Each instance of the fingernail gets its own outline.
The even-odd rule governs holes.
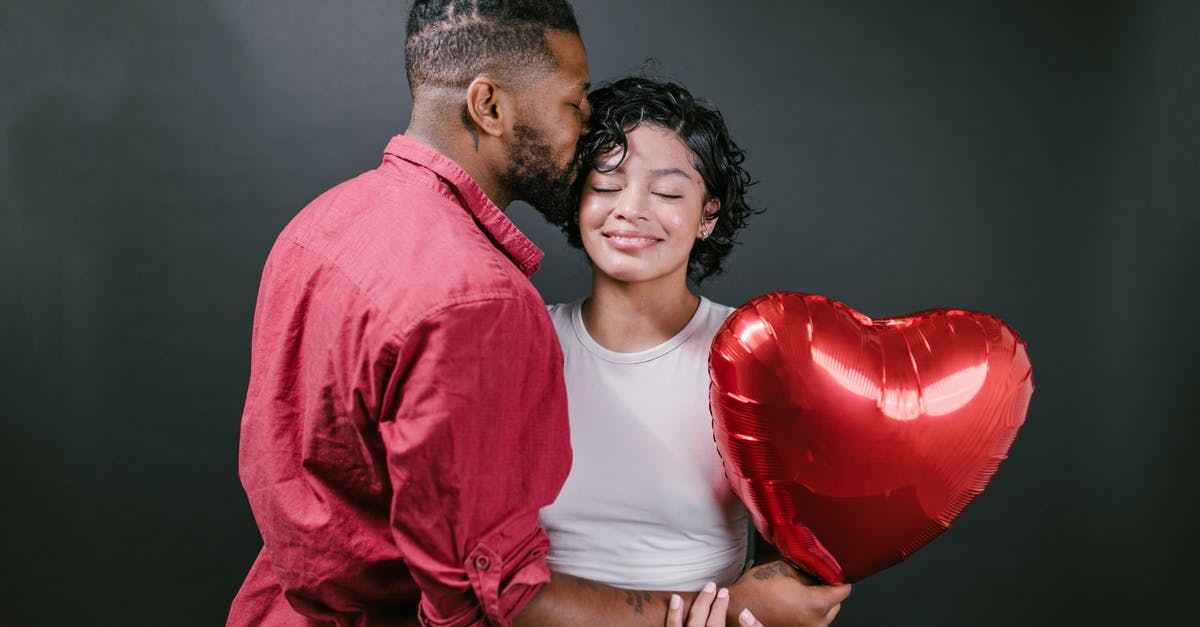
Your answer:
[[[716,584],[713,582],[709,582],[704,585],[702,591],[710,594],[716,591]]]
[[[720,598],[725,598],[729,596],[729,592],[727,588],[721,588],[717,593],[717,597]]]
[[[742,611],[739,615],[739,620],[742,626],[751,627],[757,622],[756,619],[748,608]]]
[[[676,610],[680,609],[682,602],[681,596],[672,593],[670,600],[670,610]]]

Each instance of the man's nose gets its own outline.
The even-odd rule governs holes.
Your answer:
[[[591,131],[591,123],[592,111],[588,100],[585,98],[581,107],[581,119],[582,119],[580,135],[582,136]]]

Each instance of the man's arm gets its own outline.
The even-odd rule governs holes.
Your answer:
[[[847,584],[832,586],[819,583],[784,561],[774,561],[749,569],[730,589],[731,599],[728,614],[728,625],[737,625],[737,614],[744,608],[748,608],[764,625],[801,625],[824,627],[832,622],[840,610],[841,604],[850,594],[851,586]]]
[[[538,525],[538,510],[554,500],[570,468],[570,448],[560,348],[543,305],[516,296],[482,295],[448,305],[427,314],[405,337],[399,338],[396,364],[384,385],[380,429],[393,496],[390,520],[392,536],[422,593],[421,611],[430,622],[437,625],[507,624],[549,578],[545,557],[550,542]]]
[[[553,572],[550,583],[542,587],[514,621],[517,627],[535,627],[588,624],[607,624],[660,626],[666,622],[672,594],[681,596],[684,613],[697,599],[699,592],[643,591],[625,590]],[[830,586],[818,584],[784,562],[778,561],[752,568],[729,588],[729,600],[725,610],[725,624],[738,627],[742,610],[750,609],[759,622],[776,627],[788,625],[822,627],[830,624],[839,612],[841,603],[850,593],[850,585]],[[713,603],[715,589],[704,599]]]
[[[601,625],[660,626],[664,624],[672,594],[679,594],[684,600],[684,607],[690,605],[696,596],[696,592],[639,591],[622,589],[559,573],[552,573],[550,582],[541,588],[530,603],[518,614],[513,624],[518,627],[534,627],[597,624]]]

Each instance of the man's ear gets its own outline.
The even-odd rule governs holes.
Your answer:
[[[505,132],[507,123],[506,116],[510,115],[512,105],[510,95],[504,91],[490,78],[486,76],[477,76],[468,86],[466,92],[466,113],[470,120],[481,133],[493,136],[500,136]]]

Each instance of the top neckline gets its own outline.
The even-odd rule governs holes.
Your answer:
[[[611,350],[599,344],[588,332],[582,318],[582,305],[585,299],[582,298],[570,304],[570,312],[575,334],[580,343],[592,353],[609,362],[626,364],[643,363],[665,355],[686,341],[697,330],[713,305],[706,297],[700,296],[700,302],[691,319],[676,335],[653,347],[638,352],[620,352]]]

